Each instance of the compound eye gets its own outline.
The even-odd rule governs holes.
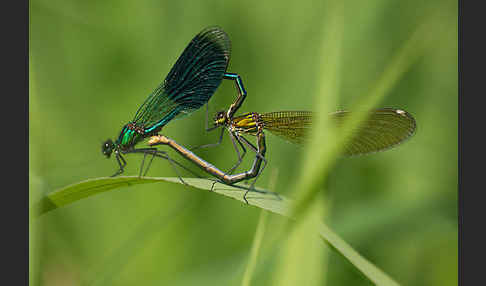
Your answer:
[[[113,143],[110,139],[103,143],[102,147],[102,151],[103,155],[107,156],[109,158],[112,152],[114,147]]]
[[[220,111],[216,113],[214,117],[215,122],[216,121],[222,118],[223,118],[223,114],[224,112],[222,111]]]

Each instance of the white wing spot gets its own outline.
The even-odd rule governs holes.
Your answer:
[[[400,115],[405,115],[405,111],[401,110],[396,110],[396,113]]]

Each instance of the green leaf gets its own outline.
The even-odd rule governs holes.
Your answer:
[[[136,176],[124,176],[122,177],[106,177],[91,179],[76,183],[52,192],[48,194],[32,206],[31,210],[32,218],[36,218],[48,212],[70,204],[85,198],[122,187],[130,186],[140,184],[163,182],[183,183],[179,178],[169,177],[148,177],[140,178]],[[377,285],[399,285],[389,277],[382,271],[363,257],[327,226],[322,223],[316,231],[324,240],[327,243],[341,255],[350,262],[370,280]],[[293,201],[275,193],[256,188],[247,194],[248,205],[254,206],[289,218],[294,219],[291,213]],[[182,178],[186,185],[199,189],[206,190],[213,190],[212,192],[237,200],[246,205],[244,201],[243,196],[247,190],[244,184],[238,184],[230,186],[207,179],[191,178]]]
[[[70,204],[84,198],[117,188],[140,184],[152,183],[161,181],[160,179],[150,178],[145,178],[141,179],[134,176],[132,177],[116,177],[118,178],[105,177],[93,179],[90,179],[73,184],[52,192],[43,197],[31,207],[31,214],[34,218],[53,210]]]

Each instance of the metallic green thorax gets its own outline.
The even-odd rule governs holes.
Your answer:
[[[123,127],[118,138],[115,143],[120,149],[125,150],[129,149],[136,144],[142,140],[146,137],[143,128],[135,126],[133,123],[129,123]]]

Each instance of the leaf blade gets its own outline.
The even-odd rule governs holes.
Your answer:
[[[70,185],[47,194],[39,201],[31,207],[31,213],[37,218],[51,211],[68,205],[88,197],[99,194],[125,186],[150,183],[169,182],[181,184],[180,178],[170,177],[148,177],[140,178],[136,176],[122,176],[118,177],[105,177],[90,179]],[[356,267],[368,279],[377,285],[399,285],[380,269],[367,260],[362,256],[326,225],[322,223],[316,232],[334,249],[342,256]],[[295,218],[292,212],[294,201],[280,195],[257,188],[247,195],[248,204],[294,220]],[[199,189],[206,190],[237,200],[246,205],[244,201],[243,196],[247,189],[243,184],[238,184],[231,186],[219,183],[215,184],[213,180],[196,178],[182,178],[186,185]]]

